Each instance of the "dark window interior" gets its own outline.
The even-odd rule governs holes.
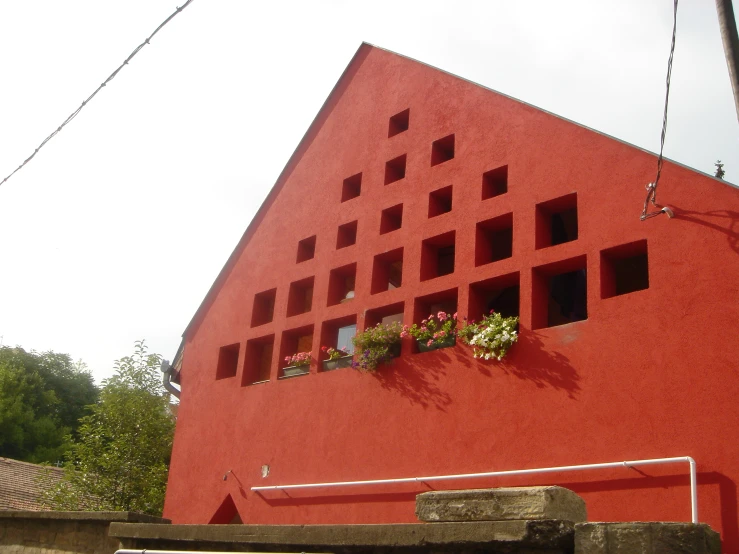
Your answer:
[[[428,217],[430,218],[452,211],[452,196],[453,188],[451,185],[435,191],[434,191],[429,194],[429,198]]]
[[[362,173],[360,173],[348,178],[343,181],[342,190],[341,202],[344,202],[360,196],[361,191]]]
[[[384,184],[387,185],[398,181],[404,178],[406,173],[406,162],[407,156],[405,154],[387,162],[385,170],[385,179]]]
[[[410,109],[407,109],[391,117],[389,121],[389,125],[388,138],[389,138],[408,130],[409,128],[409,115]]]
[[[216,375],[216,379],[222,379],[236,376],[237,370],[240,346],[239,342],[231,345],[220,347]]]
[[[403,204],[399,204],[397,205],[383,210],[381,215],[380,234],[385,234],[400,229],[402,226],[403,208]]]
[[[402,283],[403,247],[395,250],[375,256],[373,264],[371,294],[375,294],[400,287]]]
[[[254,298],[252,314],[251,325],[253,327],[265,324],[270,322],[273,320],[276,295],[276,289],[270,290],[256,294]]]
[[[432,146],[431,165],[434,166],[450,160],[455,157],[455,135],[453,134],[433,142]]]
[[[495,197],[504,194],[508,191],[508,167],[507,165],[488,171],[483,174],[482,193],[482,198],[483,200]]]
[[[358,221],[354,221],[340,226],[338,227],[336,247],[338,249],[350,246],[356,243]]]
[[[297,259],[297,263],[298,263],[312,259],[315,255],[316,237],[314,234],[314,236],[301,240],[298,244]]]

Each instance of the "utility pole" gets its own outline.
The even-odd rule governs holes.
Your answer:
[[[735,105],[737,112],[737,117],[739,120],[739,37],[737,33],[737,27],[732,2],[732,0],[716,0],[716,4],[721,34],[735,101]]]

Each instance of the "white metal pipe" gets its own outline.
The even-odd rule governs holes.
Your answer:
[[[694,459],[688,456],[676,457],[589,464],[515,470],[498,471],[479,473],[388,479],[318,483],[287,485],[259,486],[251,487],[251,491],[262,491],[337,487],[410,483],[461,479],[554,473],[574,471],[655,465],[685,462],[689,463],[691,502],[691,518],[693,523],[698,523],[698,507],[696,465]]]

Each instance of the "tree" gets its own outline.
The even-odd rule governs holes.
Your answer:
[[[716,177],[722,180],[725,175],[725,170],[723,169],[724,165],[721,161],[722,160],[717,160],[717,161],[714,165],[716,166],[715,177]]]
[[[174,419],[170,411],[168,394],[162,386],[159,375],[160,355],[148,353],[144,341],[138,341],[133,356],[123,358],[115,362],[115,376],[104,381],[99,403],[91,407],[91,414],[82,418],[78,439],[70,448],[64,479],[47,494],[47,502],[53,509],[76,510],[136,511],[159,515],[162,511],[174,431]]]
[[[54,463],[62,459],[69,446],[69,434],[75,434],[86,406],[97,401],[99,391],[90,374],[81,363],[75,364],[67,354],[27,352],[21,348],[0,347],[0,455],[25,461]]]

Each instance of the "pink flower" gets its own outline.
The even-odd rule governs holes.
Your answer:
[[[494,311],[492,308],[489,313],[492,314],[494,313]]]
[[[446,336],[446,332],[442,330],[439,334],[439,336],[443,338],[444,337]]]
[[[427,346],[430,347],[432,346],[433,342],[433,340],[430,340],[427,342]]]
[[[443,321],[447,319],[447,315],[445,312],[441,311],[439,311],[437,315],[437,318],[441,321]]]
[[[435,339],[439,337],[439,333],[434,333],[433,336],[434,340]]]
[[[422,320],[422,325],[426,325],[427,323],[427,319],[423,319],[425,320]]]
[[[456,320],[458,316],[458,314],[456,311],[453,315],[453,319],[455,319]]]
[[[325,352],[329,349],[325,346],[322,346],[321,349],[321,351]]]
[[[407,331],[403,330],[400,334],[400,337],[403,338],[407,337],[408,335]]]
[[[288,357],[285,357],[285,361],[288,362],[290,362],[290,358],[291,360],[290,356],[286,356]]]
[[[420,329],[420,331],[425,332],[429,331],[428,330],[426,326],[422,326]]]

